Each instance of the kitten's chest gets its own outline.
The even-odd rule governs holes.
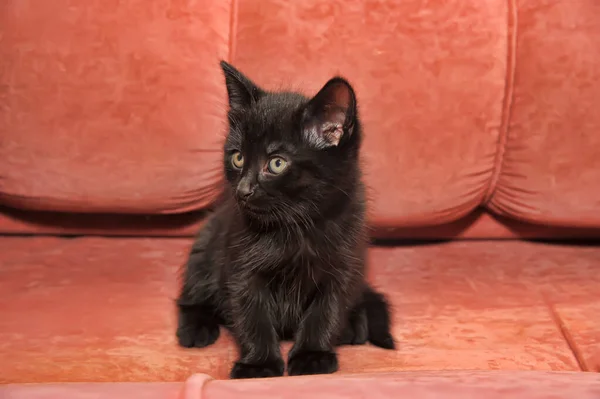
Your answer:
[[[300,236],[284,235],[272,237],[262,237],[250,246],[239,252],[239,255],[250,263],[257,266],[260,269],[265,269],[269,270],[290,268],[308,271],[313,268],[318,268],[320,264],[335,256],[336,248],[330,244],[327,240],[314,234],[312,235]]]
[[[282,270],[271,277],[267,284],[267,288],[270,294],[273,306],[271,308],[274,314],[274,319],[277,320],[278,328],[282,334],[286,329],[295,330],[304,313],[309,306],[315,294],[319,289],[317,278],[310,275],[309,269],[302,270],[298,269],[292,270]]]

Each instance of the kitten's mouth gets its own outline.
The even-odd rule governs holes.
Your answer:
[[[243,211],[248,213],[252,215],[265,215],[269,213],[269,211],[263,207],[256,206],[249,202],[240,202],[241,207]]]

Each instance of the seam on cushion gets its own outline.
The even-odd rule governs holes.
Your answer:
[[[507,51],[506,70],[505,87],[502,105],[502,110],[500,128],[492,175],[483,201],[483,205],[487,205],[494,197],[501,174],[505,156],[507,140],[513,102],[514,86],[514,82],[516,70],[517,23],[518,14],[516,0],[508,0],[507,21]]]
[[[229,35],[229,43],[228,62],[232,63],[235,56],[236,44],[237,34],[238,12],[238,0],[231,0],[230,7],[230,12]]]
[[[549,311],[550,315],[558,330],[572,354],[580,370],[580,371],[589,372],[590,368],[587,364],[581,350],[563,320],[560,316],[553,303],[549,300],[547,295],[543,294],[544,300]]]

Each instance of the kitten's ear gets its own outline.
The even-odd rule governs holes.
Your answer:
[[[344,78],[336,77],[327,82],[323,88],[310,100],[304,112],[303,119],[303,133],[305,138],[309,143],[317,148],[321,149],[338,146],[341,140],[351,136],[355,127],[356,115],[357,111],[355,94],[350,84]]]
[[[248,107],[264,93],[259,87],[230,64],[221,60],[220,65],[224,73],[229,102],[231,109],[243,109]]]

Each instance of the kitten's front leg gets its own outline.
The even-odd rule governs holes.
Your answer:
[[[176,335],[180,346],[188,348],[194,347],[201,348],[211,345],[218,339],[220,331],[216,317],[214,316],[215,311],[211,304],[186,304],[181,298],[178,302],[178,325]]]
[[[347,321],[343,329],[337,344],[340,345],[361,345],[366,343],[368,339],[368,324],[366,308],[363,303],[358,303],[352,310],[347,317]]]
[[[195,242],[185,268],[183,283],[177,303],[178,309],[178,325],[176,335],[180,346],[189,348],[194,347],[202,348],[213,344],[219,336],[219,325],[220,313],[216,307],[218,291],[217,277],[213,263],[207,253],[207,246],[210,241],[212,232],[210,228],[213,221],[210,220]]]
[[[284,364],[280,351],[279,343],[272,319],[268,300],[272,300],[263,288],[242,290],[232,293],[232,308],[233,334],[238,344],[240,352],[240,357],[231,370],[230,376],[234,379],[243,378],[256,378],[282,376],[284,371]],[[246,287],[254,285],[245,283]]]
[[[338,362],[334,347],[340,335],[343,324],[342,320],[348,315],[344,311],[345,305],[338,294],[331,289],[321,289],[310,306],[297,332],[295,343],[289,355],[287,371],[289,375],[329,374],[338,370]]]

